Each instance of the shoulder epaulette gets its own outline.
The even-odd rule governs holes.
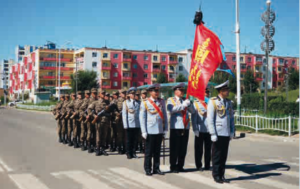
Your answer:
[[[219,98],[215,97],[212,97],[211,100],[217,100]]]

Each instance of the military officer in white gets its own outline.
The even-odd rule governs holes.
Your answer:
[[[182,99],[185,90],[184,87],[184,83],[181,83],[173,87],[174,92],[175,96],[168,99],[167,104],[167,109],[170,114],[170,171],[174,173],[184,172],[183,166],[184,168],[185,157],[187,152],[187,148],[189,135],[189,116],[188,112],[193,113],[194,109],[189,99]],[[183,117],[186,116],[186,119]]]
[[[206,170],[210,170],[211,152],[211,137],[208,131],[207,124],[207,105],[205,101],[200,100],[196,99],[193,104],[195,111],[192,115],[192,123],[194,134],[195,134],[194,149],[195,160],[196,168],[201,171]],[[203,145],[205,148],[204,163],[204,167],[202,167]],[[209,96],[209,91],[207,88],[205,92],[205,97],[208,98]]]
[[[207,110],[207,122],[210,135],[211,133],[212,147],[212,160],[213,168],[212,175],[215,181],[215,182],[219,183],[230,182],[224,178],[225,171],[225,167],[228,153],[229,142],[234,136],[234,119],[232,106],[231,101],[226,98],[229,96],[229,81],[228,81],[215,87],[218,91],[218,96],[210,99]]]
[[[143,138],[146,140],[145,145],[145,150],[144,169],[147,176],[152,176],[151,168],[152,170],[152,157],[153,159],[153,174],[165,175],[160,170],[160,153],[161,145],[163,137],[167,134],[168,128],[168,119],[167,117],[165,101],[159,97],[160,84],[154,84],[150,86],[149,85],[148,90],[151,96],[146,100],[141,101],[140,114],[140,122],[142,134]]]
[[[122,116],[124,129],[126,130],[126,144],[127,158],[130,159],[134,158],[138,158],[136,155],[136,144],[139,131],[140,127],[139,116],[139,104],[135,99],[135,95],[136,89],[137,88],[133,87],[127,91],[129,98],[123,102]]]

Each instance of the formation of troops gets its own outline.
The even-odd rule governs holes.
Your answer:
[[[229,92],[229,82],[227,81],[215,87],[219,92],[218,96],[208,99],[209,95],[208,88],[205,95],[207,100],[196,100],[192,102],[188,99],[184,99],[185,89],[184,82],[173,87],[174,93],[174,97],[169,97],[166,103],[160,96],[160,84],[154,84],[148,87],[147,90],[138,91],[135,87],[125,90],[115,91],[111,94],[94,88],[84,91],[78,91],[77,94],[73,93],[60,96],[60,101],[53,110],[53,113],[57,122],[57,132],[60,143],[67,144],[91,153],[95,152],[96,156],[108,156],[107,151],[113,152],[117,151],[120,154],[126,154],[128,159],[138,158],[136,154],[137,151],[145,154],[144,163],[144,169],[147,176],[154,174],[165,175],[160,169],[160,160],[162,143],[169,133],[170,155],[170,172],[175,173],[184,172],[184,166],[188,143],[191,123],[195,138],[194,142],[195,158],[195,163],[196,167],[199,171],[210,170],[212,160],[212,176],[217,183],[229,182],[224,178],[225,168],[228,152],[229,142],[234,136],[234,119],[231,101],[227,99]],[[202,159],[204,153],[204,164],[202,164]]]

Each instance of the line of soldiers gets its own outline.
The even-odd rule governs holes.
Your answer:
[[[61,96],[61,101],[53,111],[57,121],[59,141],[76,148],[81,146],[82,150],[87,150],[90,154],[95,150],[97,155],[108,155],[105,150],[110,146],[110,151],[116,151],[120,154],[126,153],[128,159],[137,158],[136,152],[139,146],[139,151],[143,152],[145,147],[144,169],[147,176],[154,174],[165,175],[160,170],[160,154],[162,142],[166,137],[170,127],[170,172],[174,173],[183,172],[189,137],[190,123],[190,113],[193,130],[195,137],[195,161],[196,167],[199,171],[210,170],[210,165],[211,159],[213,167],[212,172],[214,180],[218,183],[228,182],[224,176],[230,138],[231,140],[234,135],[234,126],[233,113],[231,101],[227,99],[229,92],[229,81],[215,87],[219,93],[218,97],[211,98],[207,105],[207,101],[196,100],[192,102],[188,99],[184,99],[185,87],[184,82],[173,87],[174,93],[174,97],[168,98],[167,103],[159,97],[160,91],[160,85],[156,84],[150,85],[147,90],[142,90],[141,97],[136,88],[132,87],[127,91],[123,90],[113,92],[111,97],[107,92],[91,89],[91,97],[89,91],[85,91],[85,99],[83,99],[79,90],[77,100],[74,93],[71,94],[72,101],[69,101],[69,95]],[[202,166],[203,146],[205,151],[204,160],[204,167]],[[210,93],[207,89],[206,96]],[[71,136],[73,130],[73,141]],[[168,119],[167,112],[170,114]]]

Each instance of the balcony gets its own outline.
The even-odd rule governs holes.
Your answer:
[[[168,72],[170,73],[174,73],[175,71],[175,69],[170,69],[169,67]]]
[[[261,61],[256,61],[255,65],[262,65],[264,63]]]
[[[78,62],[83,62],[84,61],[84,57],[77,57],[74,59]]]
[[[159,68],[153,68],[153,70],[151,71],[156,72],[161,72],[161,69]]]
[[[41,76],[38,78],[43,79],[55,79],[55,76]]]
[[[123,72],[122,80],[130,80],[131,82],[132,78],[132,74],[131,73],[127,74],[124,74]]]
[[[152,81],[157,81],[157,78],[153,77],[152,76]]]
[[[111,70],[111,66],[104,66],[103,65],[102,70]]]
[[[131,62],[132,61],[131,57],[123,57],[123,62]]]
[[[42,66],[44,67],[40,67],[40,70],[55,70],[58,69],[56,70],[60,69],[57,67],[48,67]],[[61,72],[62,71],[71,71],[75,68],[65,67],[60,67]]]
[[[43,57],[45,58],[41,58],[41,60],[46,61],[59,61],[59,58],[53,57]],[[70,58],[60,58],[60,61],[63,62],[72,62],[72,59]]]
[[[175,80],[175,78],[169,78],[169,82],[174,82]]]
[[[123,64],[122,66],[122,70],[125,71],[130,71],[131,70],[129,65],[127,68],[123,67]]]
[[[178,61],[176,60],[171,60],[170,59],[169,64],[178,64]]]
[[[282,73],[283,71],[283,69],[277,69],[278,74],[279,73]]]
[[[255,77],[256,81],[263,81],[263,78],[259,77],[257,77],[256,79]]]
[[[110,79],[110,75],[102,75],[101,79],[104,80],[109,80]]]
[[[278,81],[284,81],[284,77],[278,77]]]

